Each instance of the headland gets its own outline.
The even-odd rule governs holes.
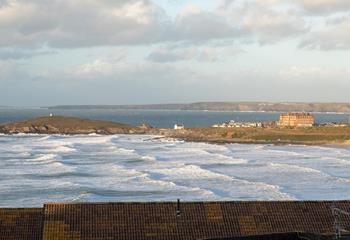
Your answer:
[[[325,145],[350,146],[350,125],[336,126],[318,126],[303,128],[293,128],[285,127],[281,128],[275,127],[253,128],[240,127],[230,128],[216,128],[212,127],[200,128],[167,129],[163,128],[153,128],[145,124],[140,126],[134,126],[126,124],[106,121],[101,121],[60,116],[53,116],[49,117],[42,117],[20,122],[11,123],[0,125],[0,133],[5,134],[31,133],[38,134],[65,134],[69,135],[82,134],[101,134],[105,135],[116,134],[141,134],[158,135],[173,138],[181,139],[187,141],[213,143],[218,144],[233,143],[256,144],[294,144],[317,145]]]

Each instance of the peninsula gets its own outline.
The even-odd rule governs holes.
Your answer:
[[[350,125],[340,126],[321,126],[306,128],[215,128],[211,127],[203,128],[190,128],[177,130],[173,129],[169,129],[153,128],[147,125],[135,126],[120,123],[83,119],[71,117],[57,116],[42,117],[25,121],[0,125],[0,133],[5,134],[30,133],[43,134],[67,134],[71,135],[78,134],[103,134],[107,135],[112,134],[142,134],[157,135],[185,140],[186,141],[216,143],[241,143],[264,144],[307,144],[312,145],[335,144],[342,144],[350,146]]]

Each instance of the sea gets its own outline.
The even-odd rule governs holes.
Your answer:
[[[0,207],[41,207],[44,202],[96,202],[175,201],[179,199],[186,201],[200,201],[307,200],[335,200],[350,199],[350,149],[337,147],[293,145],[214,144],[186,142],[160,136],[136,135],[78,135],[72,136],[58,135],[18,134],[16,135],[0,135]],[[8,122],[26,119],[33,117],[47,115],[51,112],[55,114],[116,121],[134,124],[146,122],[158,127],[170,127],[176,122],[181,122],[188,126],[208,126],[214,123],[226,121],[231,119],[239,121],[254,121],[273,120],[279,113],[249,113],[227,112],[119,110],[85,110],[55,111],[44,109],[0,109],[0,122]],[[347,121],[348,114],[318,114],[316,117],[319,122]]]
[[[70,116],[90,119],[111,121],[131,124],[136,125],[146,123],[158,128],[171,128],[177,123],[181,123],[188,127],[207,127],[217,123],[227,122],[231,120],[239,122],[272,121],[277,121],[281,112],[245,112],[223,111],[212,111],[168,110],[135,110],[113,109],[97,109],[75,110],[62,110],[42,108],[0,108],[0,124],[17,121],[26,120],[32,118],[43,116],[48,116],[52,113],[54,115]],[[350,123],[350,113],[314,113],[317,123],[332,123],[330,122],[346,123]]]

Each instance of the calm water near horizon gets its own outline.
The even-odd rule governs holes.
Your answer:
[[[14,108],[12,109],[0,108],[0,124],[10,122],[26,120],[32,118],[42,116],[47,116],[51,113],[58,115],[79,117],[100,120],[104,120],[125,123],[136,125],[143,123],[148,123],[155,127],[162,127],[166,128],[173,127],[175,123],[182,123],[189,127],[206,127],[218,123],[226,122],[232,120],[245,122],[252,121],[274,121],[278,119],[280,113],[276,112],[239,112],[205,111],[161,110],[110,110],[100,109],[78,110],[51,110],[43,108]],[[315,113],[316,121],[318,123],[335,122],[349,122],[350,118],[350,113],[337,114],[333,113]]]

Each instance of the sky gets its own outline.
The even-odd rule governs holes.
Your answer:
[[[182,103],[206,101],[258,101],[281,102],[350,102],[350,0],[155,0],[0,0],[0,106],[42,106],[68,104],[129,104]]]

